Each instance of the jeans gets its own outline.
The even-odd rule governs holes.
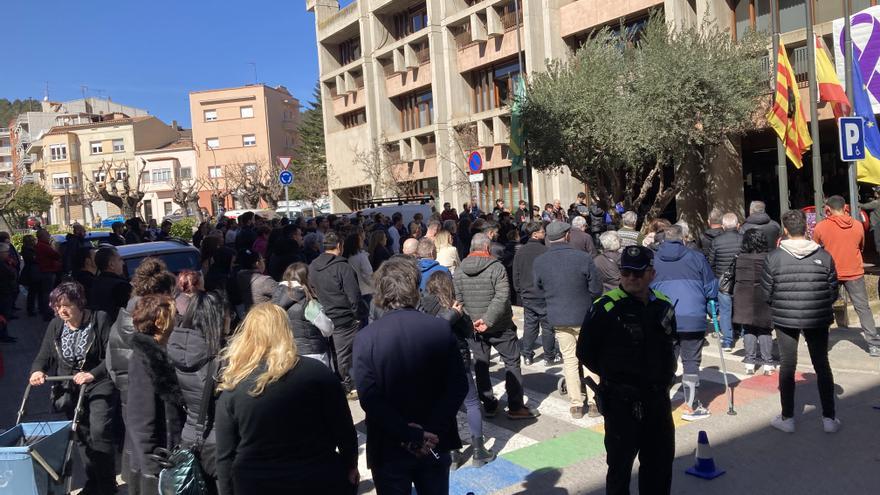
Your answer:
[[[802,332],[807,344],[811,361],[816,373],[823,417],[835,418],[835,404],[833,375],[828,359],[828,328],[796,329],[778,327],[777,335],[780,351],[779,387],[782,411],[782,417],[791,418],[794,414],[795,370],[797,363],[797,352],[799,336]]]
[[[862,334],[869,346],[880,346],[880,334],[878,334],[873,315],[869,306],[864,277],[853,280],[841,281],[851,300],[854,308],[858,316],[862,330]]]
[[[353,359],[352,355],[353,343],[356,332],[361,328],[361,321],[356,319],[346,326],[338,326],[334,328],[332,337],[335,350],[337,365],[337,372],[341,379],[346,393],[350,392],[355,389],[351,373],[352,363]]]
[[[737,337],[734,333],[734,329],[732,319],[733,300],[730,294],[725,294],[718,292],[718,312],[719,324],[722,336],[722,347],[733,347]]]
[[[676,346],[675,351],[677,357],[680,356],[685,374],[698,374],[700,369],[702,353],[703,341],[705,337],[705,331],[698,331],[694,332],[679,332],[680,343]]]
[[[745,354],[744,364],[759,364],[770,365],[774,364],[772,356],[772,340],[771,329],[762,328],[746,325],[743,337],[744,342]],[[759,348],[761,357],[760,361],[756,358]]]
[[[440,459],[435,459],[431,455],[419,459],[413,456],[390,459],[384,462],[378,467],[372,468],[373,481],[378,495],[412,495],[414,486],[417,495],[449,495],[449,467],[451,463],[449,452],[439,452]]]
[[[467,394],[464,400],[468,425],[472,438],[472,443],[478,438],[482,437],[483,432],[482,425],[482,413],[480,409],[480,404],[479,397],[474,379],[474,375],[471,366],[466,364],[466,372],[468,383],[468,389]]]
[[[494,406],[497,402],[493,392],[489,372],[489,356],[493,347],[497,350],[505,366],[505,385],[508,401],[508,409],[512,411],[523,408],[523,382],[520,364],[520,355],[515,327],[501,332],[488,335],[484,334],[478,334],[469,342],[474,356],[474,369],[477,389],[481,401],[486,405]]]
[[[581,378],[583,369],[576,355],[577,342],[580,331],[580,327],[558,327],[556,330],[559,341],[559,345],[563,360],[563,368],[567,391],[572,407],[582,407],[584,404],[584,398],[581,391]],[[595,404],[595,393],[587,386],[588,398],[589,403]],[[591,372],[587,371],[588,376],[591,376],[598,384],[599,376]]]
[[[523,299],[524,327],[523,336],[520,342],[522,356],[530,359],[534,359],[534,345],[540,331],[545,360],[551,360],[558,355],[558,350],[554,330],[547,321],[546,307],[543,301],[539,302]]]

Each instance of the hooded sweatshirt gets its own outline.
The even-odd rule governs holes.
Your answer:
[[[678,332],[692,332],[707,331],[706,315],[706,306],[709,299],[717,299],[718,289],[718,281],[706,259],[700,252],[688,248],[678,241],[664,241],[659,247],[654,259],[655,278],[651,286],[669,297],[674,305]]]
[[[328,253],[323,253],[314,260],[309,267],[309,282],[314,289],[326,315],[332,320],[337,329],[349,326],[357,321],[358,305],[361,297],[358,280],[354,270],[345,258]]]
[[[864,229],[861,223],[857,223],[849,215],[832,215],[817,224],[813,232],[813,240],[824,247],[831,255],[834,261],[839,281],[856,280],[864,275],[862,252],[864,245]]]
[[[440,265],[436,260],[427,258],[419,258],[419,266],[421,273],[420,286],[420,290],[424,291],[426,287],[428,279],[434,272],[439,271],[449,274],[449,270],[444,266]]]

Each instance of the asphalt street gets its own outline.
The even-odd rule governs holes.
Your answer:
[[[804,343],[799,350],[797,401],[797,433],[787,435],[771,428],[768,421],[780,411],[775,376],[746,376],[741,361],[744,353],[740,344],[725,360],[734,396],[736,416],[729,416],[716,339],[708,339],[709,347],[705,346],[700,400],[711,405],[712,417],[694,424],[680,421],[681,394],[673,387],[676,429],[676,456],[672,491],[676,494],[854,494],[876,494],[880,488],[880,411],[871,407],[880,403],[880,359],[868,357],[858,329],[833,328],[830,356],[837,386],[837,409],[844,428],[833,436],[822,432],[815,380]],[[451,474],[451,495],[526,494],[604,494],[605,463],[602,418],[573,420],[568,413],[569,401],[556,390],[562,367],[545,367],[539,358],[535,364],[524,368],[527,403],[541,412],[540,419],[513,422],[502,415],[484,421],[488,445],[500,454],[497,460],[481,468],[466,466]],[[45,325],[40,318],[23,317],[12,322],[11,334],[20,340],[17,344],[0,346],[5,370],[0,382],[0,431],[12,425],[27,379],[27,371],[38,349]],[[715,463],[727,473],[711,482],[685,475],[685,470],[693,464],[698,431],[707,431]],[[364,414],[357,403],[350,403],[361,443],[361,493],[375,493],[364,457]],[[503,371],[496,357],[492,373],[496,391],[504,403]],[[47,391],[37,390],[30,411],[48,410]],[[470,440],[463,412],[458,416],[462,440]],[[515,311],[521,331],[521,311]],[[637,476],[633,476],[633,489],[636,493]]]

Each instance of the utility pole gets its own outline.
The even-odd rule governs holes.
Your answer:
[[[851,115],[854,110],[852,105],[854,93],[852,68],[853,66],[853,52],[851,32],[851,0],[843,0],[844,8],[844,52],[845,60],[844,64],[845,72],[845,89],[846,93],[850,99]],[[854,219],[860,220],[858,190],[857,181],[857,162],[852,161],[848,163],[848,181],[850,200],[850,213]]]
[[[780,218],[789,208],[789,196],[785,148],[781,138],[777,136],[776,140],[777,146],[777,166],[778,184],[780,204]],[[778,18],[776,14],[778,7],[778,0],[770,0],[770,4],[773,54],[772,78],[771,82],[774,95],[777,87],[778,67],[779,35],[779,27]]]
[[[824,206],[823,180],[822,171],[820,138],[817,106],[818,90],[816,82],[815,52],[816,48],[813,26],[813,0],[809,0],[805,2],[807,50],[808,82],[809,86],[810,122],[811,135],[813,142],[811,152],[815,210],[817,220],[823,216]]]

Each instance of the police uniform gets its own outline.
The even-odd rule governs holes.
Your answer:
[[[606,490],[608,494],[629,494],[632,465],[637,454],[640,460],[639,491],[641,495],[670,493],[674,452],[674,427],[669,394],[677,366],[674,349],[678,340],[673,306],[667,297],[657,290],[652,290],[647,305],[619,288],[606,293],[597,300],[581,331],[577,351],[578,358],[601,379],[599,387],[600,407],[605,418],[607,465]],[[651,265],[652,253],[646,248],[632,245],[624,251],[620,264],[622,269],[644,270]]]

